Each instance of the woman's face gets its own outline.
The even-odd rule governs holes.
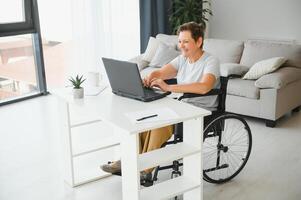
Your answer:
[[[190,31],[182,31],[179,33],[178,42],[178,46],[181,51],[183,56],[188,57],[192,56],[193,55],[198,51],[199,51],[202,43],[202,39],[201,37],[196,41],[192,38],[191,33]]]

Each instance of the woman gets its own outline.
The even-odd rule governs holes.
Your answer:
[[[144,86],[151,87],[155,86],[158,87],[163,91],[167,91],[177,93],[188,93],[205,94],[211,90],[211,89],[219,87],[219,64],[218,60],[202,49],[205,26],[193,22],[189,22],[180,26],[178,30],[178,46],[181,51],[181,55],[176,58],[168,64],[159,69],[154,71],[143,79]],[[173,126],[168,126],[144,132],[140,134],[140,153],[148,152],[160,148],[164,143],[170,139],[173,131]],[[206,97],[197,97],[187,100],[187,102],[199,107],[200,107],[210,110],[214,110],[218,105],[217,96],[208,96]],[[104,171],[111,173],[116,173],[121,171],[121,161],[117,161],[101,167]],[[141,172],[141,179],[150,179],[153,168],[147,169]],[[164,80],[177,77],[177,85],[167,85]]]

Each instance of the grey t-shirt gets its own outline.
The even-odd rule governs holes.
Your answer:
[[[193,63],[189,63],[188,59],[181,54],[169,63],[177,70],[177,80],[178,84],[186,84],[198,82],[200,81],[203,75],[209,73],[215,76],[216,80],[217,80],[215,84],[214,88],[220,88],[220,78],[219,63],[218,59],[206,52],[204,52],[202,56],[197,61]],[[218,96],[216,95],[214,96],[197,97],[193,98],[185,99],[185,101],[194,105],[200,107],[210,110],[216,110],[218,103]]]

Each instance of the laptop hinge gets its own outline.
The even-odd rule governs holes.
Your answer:
[[[137,99],[143,99],[143,97],[138,95],[136,95],[129,93],[121,91],[118,90],[118,91],[113,90],[113,93],[117,94],[117,95],[129,97]]]

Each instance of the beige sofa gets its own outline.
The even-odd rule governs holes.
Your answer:
[[[270,127],[274,127],[278,119],[287,113],[294,111],[299,111],[301,103],[301,45],[288,44],[279,42],[259,41],[241,41],[212,39],[205,39],[204,44],[204,50],[219,58],[221,65],[221,75],[226,76],[231,74],[242,75],[247,72],[252,65],[257,62],[266,59],[279,56],[287,58],[286,63],[279,69],[275,72],[264,75],[256,80],[244,80],[240,78],[230,79],[228,83],[226,102],[226,111],[233,113],[260,118],[266,120],[266,125]],[[138,63],[143,77],[157,68],[152,67],[147,67],[149,63],[143,60],[143,53],[130,61]],[[177,44],[177,36],[171,35],[158,34],[156,38],[162,42],[168,44]]]

